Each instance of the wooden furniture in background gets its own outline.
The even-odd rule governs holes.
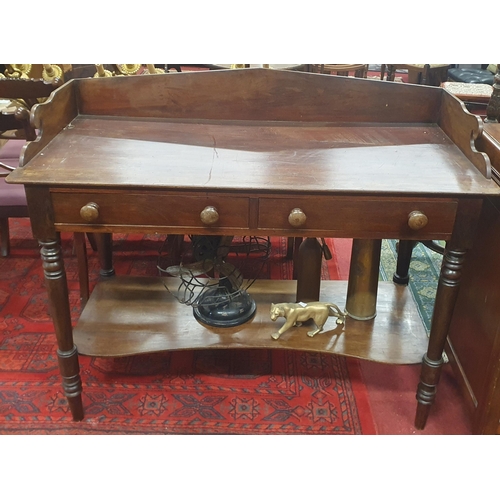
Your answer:
[[[228,69],[251,68],[257,68],[261,67],[273,69],[303,71],[309,71],[310,65],[304,64],[230,64],[219,63],[215,64],[166,64],[165,66],[167,71],[174,70],[181,73],[182,68],[190,72],[190,68],[197,70],[201,68],[209,70],[223,70]]]
[[[493,91],[491,97],[486,110],[486,122],[496,123],[500,122],[500,64],[497,64],[495,78],[494,76]],[[497,131],[493,130],[491,136],[496,137],[497,135]]]
[[[277,348],[341,354],[390,363],[417,363],[424,355],[417,397],[416,428],[423,428],[436,393],[445,341],[460,281],[460,272],[467,250],[471,247],[484,196],[500,196],[500,188],[492,180],[488,158],[471,147],[470,138],[481,135],[480,120],[466,111],[457,99],[439,88],[401,85],[355,78],[327,78],[316,74],[266,69],[245,69],[228,71],[178,73],[152,76],[72,80],[56,91],[47,102],[33,109],[32,121],[43,129],[40,140],[28,145],[22,157],[23,168],[11,173],[8,182],[25,184],[34,234],[40,240],[42,261],[56,335],[63,386],[74,420],[83,419],[78,355],[116,356],[172,349],[232,348]],[[429,341],[406,287],[382,282],[373,292],[378,295],[376,318],[362,322],[348,317],[345,325],[309,339],[305,325],[275,341],[270,335],[278,327],[268,318],[269,303],[316,299],[316,287],[322,298],[342,304],[348,284],[297,283],[300,296],[294,294],[294,283],[258,282],[254,292],[259,303],[255,319],[240,327],[219,329],[202,326],[166,292],[160,280],[114,276],[97,285],[73,332],[62,256],[57,240],[57,231],[88,232],[158,232],[167,234],[274,235],[305,238],[308,243],[320,236],[354,238],[353,247],[376,246],[382,238],[447,240],[447,245]],[[380,264],[375,258],[350,266],[362,278]],[[202,221],[205,208],[214,206],[219,218],[210,226]],[[303,216],[290,218],[299,210]]]
[[[56,80],[49,82],[42,80],[10,78],[0,78],[0,99],[9,100],[11,103],[6,107],[0,110],[0,139],[23,139],[31,141],[36,139],[36,133],[29,120],[31,107],[50,95],[52,91],[62,84],[62,80]]]
[[[9,218],[28,217],[28,208],[25,193],[21,186],[8,184],[5,183],[5,178],[9,173],[15,169],[15,165],[18,161],[18,158],[1,157],[0,166],[0,256],[5,257],[9,255],[10,251],[10,241]],[[0,156],[2,150],[0,148]]]
[[[440,86],[442,82],[446,81],[449,65],[443,64],[381,64],[381,80],[384,80],[385,72],[387,71],[386,81],[394,81],[395,75],[397,69],[408,70],[408,83],[436,86]]]
[[[493,87],[487,84],[465,83],[448,81],[441,84],[442,87],[462,101],[466,106],[468,110],[478,115],[482,118],[486,118],[486,110],[492,95]]]
[[[328,74],[332,75],[343,76],[352,76],[360,78],[366,78],[368,70],[368,64],[311,64],[309,70],[314,73]]]

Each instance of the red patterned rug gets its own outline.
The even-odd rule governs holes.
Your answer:
[[[11,256],[0,259],[0,434],[375,434],[375,429],[359,365],[356,360],[331,355],[273,350],[215,350],[171,352],[122,358],[106,358],[80,357],[85,415],[84,422],[72,422],[62,390],[55,351],[55,339],[47,310],[41,265],[37,244],[33,241],[27,219],[11,220]],[[119,235],[114,240],[114,263],[118,274],[157,275],[156,266],[161,236]],[[286,238],[275,238],[272,242],[272,251],[264,272],[268,278],[290,279],[292,267],[286,257]],[[72,253],[72,236],[63,234],[62,238],[73,316],[75,321],[80,312],[76,258]],[[346,263],[338,262],[335,256],[323,265],[323,279],[338,279]],[[97,255],[89,248],[89,264],[92,284],[97,281],[99,270]]]

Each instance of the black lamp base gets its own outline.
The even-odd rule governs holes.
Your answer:
[[[197,306],[193,308],[193,313],[196,319],[209,326],[218,327],[231,327],[238,326],[250,320],[254,315],[256,311],[256,304],[252,297],[244,290],[231,294],[231,298],[227,296],[227,290],[223,287],[212,290],[208,290],[202,294],[198,302]]]

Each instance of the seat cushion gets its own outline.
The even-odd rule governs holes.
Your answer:
[[[473,83],[477,83],[488,84],[493,85],[494,79],[494,75],[490,71],[473,68],[453,68],[448,70],[448,75],[449,79],[456,82]]]
[[[446,89],[446,90],[460,99],[467,102],[474,102],[488,104],[494,88],[491,85],[474,83],[454,82],[443,82],[441,86]]]
[[[0,161],[12,166],[17,167],[19,163],[19,159],[21,151],[23,147],[27,142],[23,140],[8,140],[4,145],[0,147]],[[15,160],[13,165],[12,160]]]
[[[27,206],[25,191],[23,185],[15,184],[7,184],[4,177],[0,177],[0,207],[22,207]],[[10,140],[0,148],[0,161],[7,165],[14,167],[18,167],[19,161],[19,157],[21,150],[25,143],[23,140]],[[4,173],[4,169],[0,169]],[[2,213],[6,211],[3,209]]]
[[[27,206],[26,196],[25,194],[24,185],[20,184],[8,184],[5,182],[5,178],[0,178],[0,207],[14,207]]]

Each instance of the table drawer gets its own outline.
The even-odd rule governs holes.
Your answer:
[[[260,198],[259,204],[258,228],[263,231],[284,230],[294,230],[309,233],[317,231],[326,235],[341,237],[375,237],[419,239],[444,239],[452,233],[458,204],[457,200],[401,199],[396,198],[382,199],[373,198],[331,197],[299,197],[290,198]],[[409,223],[410,213],[413,217],[411,225],[421,226],[417,229],[411,228]],[[419,216],[419,213],[424,214],[425,218]],[[289,215],[295,210],[294,215]]]
[[[151,226],[171,228],[177,227],[188,228],[249,228],[249,201],[247,197],[240,197],[206,194],[184,195],[165,193],[133,193],[63,192],[53,191],[51,195],[56,224],[72,224],[113,226],[113,225],[136,226]]]

